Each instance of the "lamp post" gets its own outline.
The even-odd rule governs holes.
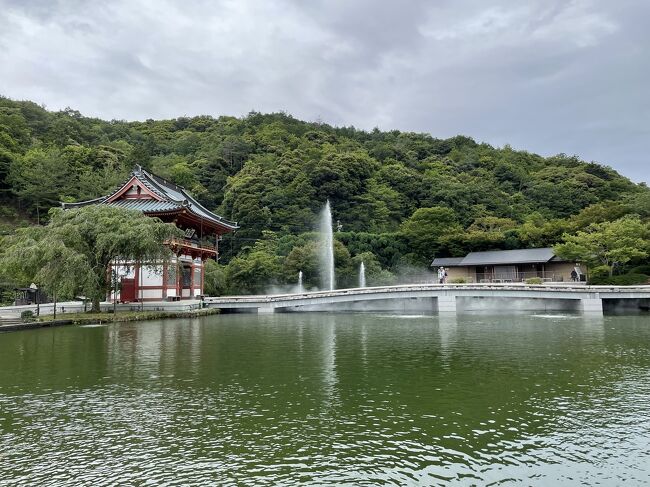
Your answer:
[[[128,274],[128,271],[125,270],[118,267],[113,267],[111,273],[113,281],[113,315],[116,316],[117,304],[117,296],[120,279]]]
[[[118,273],[116,269],[112,268],[113,290],[113,314],[115,318],[116,310],[117,299],[118,281]]]
[[[33,290],[36,304],[36,317],[40,316],[40,305],[39,294],[39,290],[36,284],[35,283],[31,283],[29,287]]]

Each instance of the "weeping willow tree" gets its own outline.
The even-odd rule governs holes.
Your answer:
[[[50,213],[50,221],[47,226],[20,229],[12,239],[0,262],[5,272],[18,281],[26,282],[34,281],[54,296],[69,295],[80,292],[91,298],[93,311],[100,311],[100,301],[106,298],[109,288],[110,263],[114,261],[167,261],[172,254],[163,244],[166,239],[182,236],[182,232],[172,224],[164,223],[158,219],[145,216],[140,212],[102,205],[98,205],[69,210],[53,209]]]

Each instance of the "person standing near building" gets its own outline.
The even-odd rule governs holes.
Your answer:
[[[580,264],[578,263],[576,263],[571,275],[573,279],[573,275],[574,271],[576,275],[575,281],[577,282],[581,281],[581,277],[582,273],[581,271]]]

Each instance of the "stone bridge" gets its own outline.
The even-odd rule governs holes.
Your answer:
[[[482,305],[492,303],[492,309],[501,310],[515,309],[570,310],[602,314],[604,305],[614,305],[634,309],[647,309],[650,305],[650,286],[589,286],[578,284],[550,284],[538,285],[489,283],[485,284],[416,284],[346,289],[288,294],[211,297],[204,298],[207,306],[221,309],[225,311],[269,313],[287,311],[311,311],[367,309],[371,310],[384,309],[387,303],[400,302],[398,309],[409,310],[417,301],[417,309],[441,313],[452,313],[482,309]],[[381,303],[380,307],[372,305]]]

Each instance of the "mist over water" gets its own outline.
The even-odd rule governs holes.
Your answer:
[[[590,317],[543,312],[540,316],[431,316],[383,313],[349,314],[212,315],[201,319],[127,323],[88,328],[72,327],[32,330],[0,335],[0,485],[113,485],[117,484],[188,485],[293,485],[300,484],[361,485],[515,484],[526,485],[643,485],[650,476],[650,328],[647,316]]]

